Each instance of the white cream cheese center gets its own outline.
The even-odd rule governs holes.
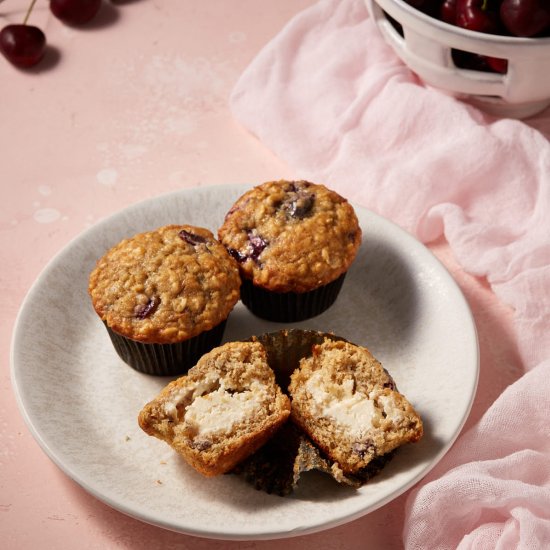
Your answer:
[[[382,419],[381,412],[377,409],[373,400],[367,395],[358,391],[354,391],[353,379],[345,380],[342,385],[323,379],[323,372],[319,370],[312,374],[306,384],[306,388],[312,397],[311,406],[313,414],[329,418],[340,424],[344,425],[351,435],[359,436],[373,427],[373,421]]]
[[[234,426],[252,417],[261,409],[267,398],[264,385],[257,380],[253,380],[249,388],[239,391],[228,391],[223,380],[213,376],[196,383],[193,387],[182,388],[174,392],[170,400],[166,401],[164,405],[165,414],[177,418],[177,406],[184,400],[189,401],[184,413],[184,421],[195,430],[197,435],[206,435],[218,432],[230,432]]]
[[[230,432],[234,426],[253,416],[261,408],[261,395],[251,390],[235,393],[229,393],[221,387],[215,391],[208,393],[195,399],[186,409],[185,421],[196,428],[199,436],[219,432]]]

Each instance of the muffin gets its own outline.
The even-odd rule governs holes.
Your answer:
[[[345,275],[354,259],[361,242],[361,231],[356,214],[347,200],[325,186],[304,181],[273,181],[254,187],[239,198],[226,215],[223,225],[218,229],[218,238],[238,262],[242,280],[241,299],[251,312],[264,319],[282,322],[300,321],[320,314],[333,304],[342,286]]]
[[[216,348],[203,356],[187,374],[170,383],[154,400],[143,407],[138,418],[139,425],[145,432],[166,442],[200,473],[209,477],[227,472],[262,446],[288,418],[290,411],[290,401],[276,383],[274,373],[268,365],[264,347],[259,342],[232,342]]]
[[[239,298],[240,279],[237,263],[207,229],[186,225],[168,225],[124,240],[109,250],[97,263],[89,278],[89,292],[94,309],[103,321],[118,355],[134,369],[145,373],[169,376],[183,373],[193,366],[201,355],[220,344],[226,320]]]
[[[397,391],[393,379],[366,348],[342,341],[334,341],[326,339],[322,344],[314,346],[312,355],[301,360],[299,368],[292,374],[289,389],[292,410],[291,417],[323,452],[327,457],[337,463],[344,473],[350,475],[360,475],[374,461],[386,455],[405,443],[418,441],[423,435],[422,420],[407,399]]]
[[[284,424],[269,441],[256,452],[238,465],[233,472],[240,475],[257,489],[283,496],[289,495],[297,488],[302,473],[313,470],[328,474],[340,484],[356,488],[360,487],[378,474],[393,457],[394,452],[388,452],[370,461],[367,466],[353,474],[345,473],[337,462],[327,456],[297,423],[291,421]],[[302,360],[311,358],[315,348],[326,341],[347,342],[344,338],[331,333],[293,328],[280,330],[251,337],[250,341],[262,343],[266,351],[268,364],[274,372],[277,381],[283,392],[287,393],[292,373],[299,369]],[[384,369],[384,384],[395,388],[395,383],[389,374]]]

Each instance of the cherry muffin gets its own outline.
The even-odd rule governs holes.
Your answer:
[[[264,319],[282,322],[300,321],[320,314],[334,303],[342,286],[347,271],[355,258],[362,236],[356,214],[347,200],[325,186],[304,181],[281,181],[266,182],[253,188],[240,197],[231,208],[218,232],[218,238],[238,263],[242,280],[241,299],[251,312]]]
[[[104,323],[117,353],[125,362],[138,371],[160,375],[171,375],[184,373],[197,362],[200,356],[221,343],[226,320],[239,298],[240,279],[237,263],[208,229],[186,225],[168,225],[149,232],[141,233],[122,241],[108,251],[98,262],[89,279],[89,293],[95,310]]]

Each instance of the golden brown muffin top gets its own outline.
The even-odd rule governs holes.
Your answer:
[[[209,230],[188,225],[168,225],[153,231],[138,234],[122,241],[108,251],[97,263],[89,278],[89,292],[94,308],[102,320],[117,333],[132,339],[149,343],[174,343],[189,339],[214,327],[225,320],[239,298],[240,279],[237,264]]]
[[[324,186],[304,181],[281,181],[266,182],[250,190],[240,197],[229,211],[218,233],[219,239],[239,263],[242,276],[265,289],[278,292],[306,292],[332,282],[347,270],[354,259],[361,241],[361,232],[356,215],[351,205],[340,195]]]

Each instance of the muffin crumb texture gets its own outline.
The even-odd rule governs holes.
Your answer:
[[[420,417],[405,397],[397,391],[393,379],[367,349],[350,343],[326,340],[320,345],[314,346],[312,356],[302,359],[300,366],[292,375],[289,389],[292,401],[292,418],[331,459],[338,463],[346,474],[358,474],[375,459],[392,451],[405,443],[418,441],[424,432]]]
[[[274,373],[268,365],[265,350],[258,342],[232,342],[216,348],[201,358],[197,364],[184,376],[172,382],[152,401],[143,408],[138,417],[141,428],[147,433],[165,441],[184,457],[189,464],[206,476],[212,476],[227,472],[262,446],[287,419],[290,413],[290,401],[276,383]]]
[[[98,262],[89,279],[89,290],[94,308],[102,320],[114,331],[131,339],[148,343],[173,343],[191,338],[216,326],[226,319],[239,298],[240,279],[236,262],[207,229],[184,225],[169,225],[150,232],[141,233],[122,241],[107,252]]]
[[[282,181],[264,183],[248,191],[238,199],[226,216],[224,223],[218,232],[218,237],[238,262],[243,276],[258,286],[274,292],[306,292],[324,285],[336,279],[348,269],[354,258],[361,241],[361,232],[355,212],[347,200],[325,186],[304,181]]]

